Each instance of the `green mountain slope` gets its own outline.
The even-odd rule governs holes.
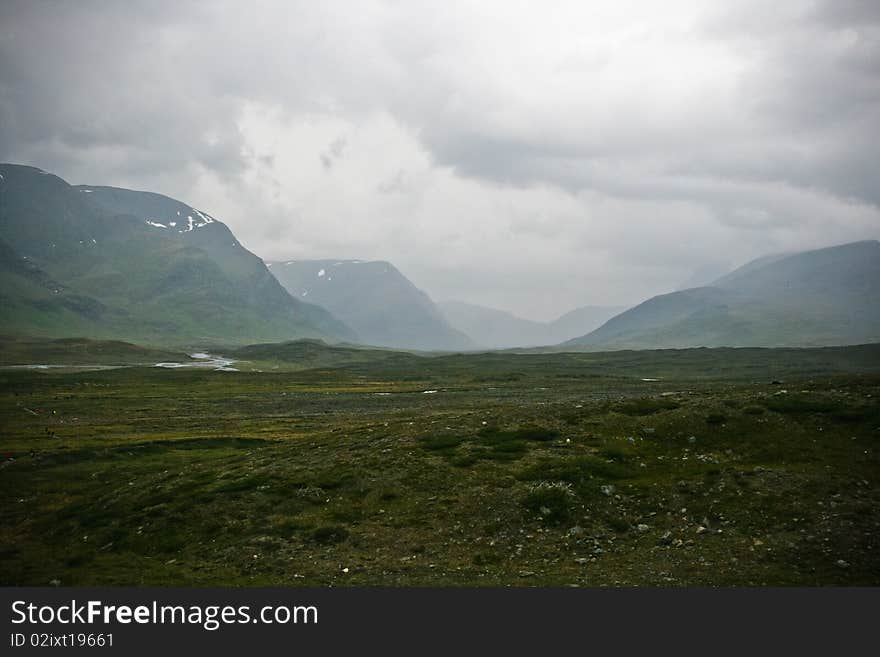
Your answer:
[[[367,262],[354,260],[305,260],[268,263],[272,272],[290,293],[300,299],[306,299],[325,308],[355,330],[363,343],[376,346],[428,350],[461,350],[472,349],[477,347],[467,336],[451,327],[431,299],[388,262],[378,261]]]
[[[855,344],[880,341],[880,242],[864,241],[790,255],[760,258],[719,279],[711,286],[685,290],[655,297],[613,318],[592,333],[566,343],[568,347],[601,349],[650,348],[705,346],[811,346]]]
[[[236,343],[309,337],[351,340],[357,335],[323,309],[294,299],[273,278],[260,259],[242,247],[224,224],[184,204],[155,194],[100,187],[73,187],[57,177],[31,167],[0,165],[0,277],[0,295],[9,309],[0,320],[0,331],[59,337],[77,335],[105,338],[125,338],[143,342],[181,344],[196,341],[222,341]]]

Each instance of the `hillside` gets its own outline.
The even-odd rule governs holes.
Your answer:
[[[351,327],[358,335],[362,343],[376,346],[426,350],[444,350],[451,351],[472,349],[477,347],[470,338],[451,326],[427,294],[420,290],[390,263],[382,261],[336,260],[306,260],[269,263],[272,273],[293,296],[320,305]]]
[[[86,335],[97,338],[121,338],[159,344],[180,344],[197,341],[247,342],[311,337],[352,340],[355,334],[323,309],[292,298],[270,274],[261,260],[243,247],[223,223],[191,207],[158,194],[102,187],[72,187],[56,176],[31,167],[0,164],[0,296],[7,310],[0,321],[0,332],[57,337]]]
[[[17,339],[8,337],[0,339],[0,366],[58,365],[153,365],[158,362],[165,361],[185,362],[191,360],[190,356],[181,352],[148,348],[121,341],[95,340],[84,338],[63,338],[55,339],[23,338]]]
[[[631,349],[702,346],[812,346],[861,344],[880,340],[880,305],[877,301],[877,286],[880,281],[880,242],[864,241],[789,255],[760,258],[717,280],[710,286],[684,290],[654,297],[613,318],[591,333],[566,343],[563,347],[602,349]]]

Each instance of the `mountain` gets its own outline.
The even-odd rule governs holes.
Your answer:
[[[363,343],[376,346],[426,350],[444,350],[451,351],[472,349],[476,346],[469,337],[451,327],[431,299],[414,285],[390,263],[382,261],[334,260],[275,261],[269,264],[272,272],[281,284],[296,298],[308,300],[325,308],[355,330]]]
[[[711,285],[717,286],[722,285],[726,281],[759,269],[795,254],[789,253],[776,253],[759,257],[732,271],[720,273],[711,280],[707,280],[698,285],[693,285],[688,287],[699,287]]]
[[[623,311],[626,307],[610,306],[585,306],[574,309],[549,323],[551,344],[556,344],[584,334],[597,328],[612,317]]]
[[[243,247],[225,225],[204,212],[159,194],[104,187],[71,186],[60,178],[33,167],[0,164],[0,300],[5,308],[0,323],[1,332],[55,337],[74,336],[129,339],[150,343],[177,344],[218,341],[236,343],[309,337],[354,341],[356,334],[322,308],[294,299],[280,286],[259,258]]]
[[[540,322],[524,319],[504,311],[458,301],[448,301],[438,304],[443,313],[451,325],[466,334],[483,347],[501,349],[505,348],[539,346],[556,344],[584,334],[594,329],[623,309],[615,307],[587,306],[573,310],[552,322]]]
[[[711,285],[713,281],[730,271],[730,266],[717,263],[713,263],[698,267],[689,277],[676,287],[676,291],[706,286]]]
[[[880,306],[878,294],[880,287],[880,242],[872,240],[852,243],[794,254],[777,255],[760,258],[716,280],[710,286],[688,289],[655,297],[611,319],[595,331],[568,342],[563,346],[596,349],[626,349],[705,346],[802,346],[845,345],[880,341]]]
[[[522,346],[534,346],[546,344],[546,326],[542,323],[521,318],[504,311],[458,301],[445,301],[437,304],[450,324],[470,337],[483,348],[508,348]]]

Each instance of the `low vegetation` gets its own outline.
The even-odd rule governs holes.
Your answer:
[[[0,370],[0,585],[220,584],[255,585],[580,585],[880,585],[880,405],[880,348],[860,347],[836,350],[707,350],[606,354],[486,354],[428,357],[351,349],[348,354],[312,342],[308,358],[325,364],[304,370],[294,361],[271,361],[268,347],[252,350],[260,359],[235,364],[239,372],[141,367],[94,370]]]

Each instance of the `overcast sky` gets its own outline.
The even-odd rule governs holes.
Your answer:
[[[352,258],[390,260],[436,300],[457,299],[501,308],[540,320],[586,304],[626,305],[676,288],[700,268],[726,268],[763,254],[880,237],[880,1],[688,1],[462,2],[369,1],[51,2],[0,2],[0,160],[36,165],[75,183],[108,184],[166,193],[225,220],[245,246],[265,259]]]

